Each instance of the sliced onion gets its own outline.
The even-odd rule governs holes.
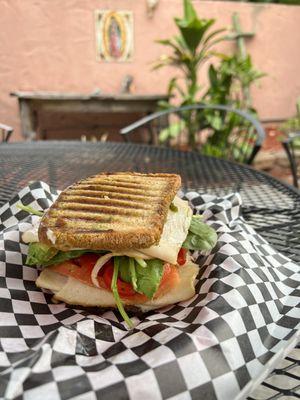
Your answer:
[[[92,271],[91,274],[91,278],[92,282],[96,287],[100,288],[97,278],[99,272],[102,267],[113,257],[118,255],[120,254],[114,253],[107,253],[99,258],[94,266]]]
[[[146,268],[147,266],[147,264],[143,259],[138,257],[134,257],[134,259],[141,267]]]
[[[136,257],[147,260],[153,258],[153,257],[147,255],[138,250],[130,249],[131,250],[122,251],[122,255],[124,255],[132,258],[136,258]]]

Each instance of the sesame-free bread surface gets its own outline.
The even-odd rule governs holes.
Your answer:
[[[126,172],[122,173],[102,173],[82,180],[72,185],[62,192],[56,201],[45,214],[42,218],[39,230],[39,241],[64,251],[72,249],[111,250],[120,250],[146,248],[159,242],[169,207],[181,184],[181,176],[174,174],[145,174]]]

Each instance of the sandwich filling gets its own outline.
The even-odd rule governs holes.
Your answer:
[[[39,242],[38,233],[38,219],[33,228],[23,234],[23,241],[29,243],[29,248],[26,265],[40,265],[43,269],[36,282],[37,286],[51,290],[54,294],[54,300],[85,306],[117,306],[121,314],[130,327],[131,321],[125,312],[124,305],[134,305],[145,311],[191,298],[195,293],[195,281],[199,268],[193,261],[189,251],[197,250],[203,252],[209,251],[215,246],[217,238],[216,232],[201,220],[201,216],[193,214],[187,202],[176,196],[170,206],[160,239],[159,243],[148,248],[131,249],[118,251],[77,249],[62,251],[55,248],[55,237],[49,232],[53,246],[49,246]]]

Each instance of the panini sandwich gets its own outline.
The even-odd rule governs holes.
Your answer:
[[[207,252],[214,247],[217,237],[215,231],[203,222],[200,216],[194,215],[187,202],[175,196],[181,185],[180,175],[171,174],[142,174],[125,172],[127,173],[102,173],[80,181],[64,190],[53,204],[41,217],[33,228],[23,234],[23,241],[30,244],[26,264],[42,266],[42,270],[36,282],[37,286],[53,291],[53,301],[63,301],[69,304],[84,306],[117,307],[128,325],[132,325],[125,308],[135,306],[144,312],[191,298],[195,293],[195,281],[199,268],[193,261],[190,252],[197,250]]]

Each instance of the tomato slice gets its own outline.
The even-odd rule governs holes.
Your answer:
[[[66,261],[49,267],[52,270],[66,276],[70,276],[90,286],[94,286],[94,285],[91,279],[91,273],[95,264],[99,257],[99,255],[91,253],[87,253],[78,258]],[[138,293],[133,289],[132,285],[119,279],[118,277],[117,282],[118,291],[121,298],[127,298],[133,301],[143,302],[147,301],[147,297],[142,294]],[[111,291],[111,283],[114,269],[112,260],[109,260],[101,269],[98,275],[98,282],[100,287]]]
[[[94,286],[91,280],[91,273],[94,266],[99,257],[97,254],[88,253],[76,259],[66,261],[59,264],[52,265],[48,268],[63,275],[72,277],[90,286]],[[160,285],[154,297],[155,298],[160,297],[178,284],[180,278],[179,277],[178,269],[176,266],[166,263],[164,266],[164,270]],[[120,297],[130,300],[134,303],[137,302],[141,303],[149,300],[146,296],[135,291],[130,283],[125,282],[118,278],[117,281],[117,286]],[[98,276],[98,283],[101,288],[111,291],[111,285],[114,268],[113,261],[109,260],[101,269]]]
[[[55,264],[47,268],[66,276],[70,276],[90,286],[94,286],[91,277],[91,273],[94,266],[100,255],[90,253],[89,255],[88,253],[78,258],[65,261],[59,264]],[[98,279],[99,287],[106,288],[102,278],[99,274]]]
[[[177,263],[180,265],[184,265],[186,262],[187,249],[183,248],[181,248],[178,254]]]
[[[133,289],[132,285],[128,283],[123,281],[119,278],[117,280],[117,284],[118,292],[121,298],[127,298],[133,300],[140,301],[138,302],[143,302],[147,301],[147,297],[145,295],[138,293]],[[113,274],[114,269],[112,263],[104,266],[103,279],[107,289],[111,290],[111,285]]]
[[[82,267],[88,268],[92,270],[97,261],[101,255],[93,253],[86,253],[81,256],[73,260],[76,264],[77,263]]]
[[[161,280],[160,285],[156,293],[155,294],[154,298],[160,297],[173,288],[178,284],[180,280],[178,270],[178,268],[172,264],[166,263],[164,266],[164,272]]]
[[[118,278],[117,280],[117,284],[119,295],[122,297],[134,296],[136,293],[131,284],[125,282]],[[108,265],[105,265],[103,275],[103,279],[108,289],[111,289],[111,285],[114,269],[112,263]]]

